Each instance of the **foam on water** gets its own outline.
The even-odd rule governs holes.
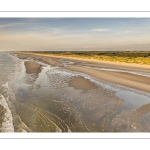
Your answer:
[[[66,69],[56,68],[50,68],[47,72],[47,73],[49,76],[53,74],[58,74],[62,76],[60,77],[65,77],[66,81],[68,77],[69,80],[71,77],[76,77],[80,76],[84,77],[84,78],[89,80],[97,85],[109,90],[116,92],[121,88],[119,87],[124,87],[122,86],[121,86],[105,82],[99,81],[101,80],[96,79],[93,77],[89,75],[84,73],[80,73],[75,71],[71,71]]]
[[[2,106],[4,114],[2,115],[4,116],[1,116],[3,120],[2,124],[1,125],[1,131],[4,132],[14,132],[13,119],[11,112],[8,106],[7,101],[9,100],[9,96],[8,95],[5,97],[1,94],[0,95],[0,105]],[[6,90],[7,92],[8,87],[8,83],[7,83],[0,88],[0,93],[4,93]]]
[[[126,100],[126,101],[125,105],[126,104],[128,105],[129,100],[128,102],[126,99],[130,99],[133,97],[131,96],[130,96],[126,98],[125,95],[121,96],[120,97],[119,93],[125,93],[125,91],[127,95],[131,95],[129,94],[132,93],[132,95],[136,95],[136,96],[141,98],[142,99],[144,97],[148,97],[149,100],[150,95],[149,93],[141,91],[131,88],[115,84],[102,81],[91,76],[87,74],[81,73],[75,71],[71,71],[66,69],[58,68],[57,69],[51,68],[47,73],[49,76],[53,74],[59,74],[59,76],[61,76],[58,81],[61,79],[65,79],[67,83],[72,77],[77,77],[81,76],[85,78],[86,79],[90,80],[91,82],[95,84],[99,87],[103,87],[101,88],[114,92],[116,96],[120,98]],[[68,85],[63,83],[64,86],[66,86]],[[138,101],[133,101],[133,103],[136,102]],[[142,106],[142,101],[141,104]]]
[[[4,111],[3,121],[1,127],[2,125],[1,130],[3,132],[14,132],[13,120],[11,112],[8,106],[7,102],[9,98],[9,97],[4,98],[4,97],[1,93],[0,95],[0,105],[4,108],[5,112]]]
[[[20,60],[6,52],[1,52],[0,55],[0,102],[1,110],[2,114],[1,114],[0,118],[2,122],[1,123],[1,132],[14,132],[13,119],[12,113],[9,105],[10,99],[9,95],[11,95],[13,91],[11,89],[13,85],[13,81],[16,76],[18,75],[20,69]]]

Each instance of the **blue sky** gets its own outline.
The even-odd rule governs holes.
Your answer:
[[[91,51],[103,51],[107,50],[111,51],[118,50],[120,51],[125,50],[150,50],[150,18],[0,18],[0,51],[25,51],[23,50],[32,51],[43,51],[47,50],[52,51],[59,51],[63,50],[70,51],[84,51],[82,50]]]

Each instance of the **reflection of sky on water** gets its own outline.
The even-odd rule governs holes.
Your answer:
[[[115,116],[122,112],[122,109],[126,110],[133,109],[137,108],[145,104],[149,103],[150,98],[142,95],[136,90],[122,86],[117,85],[105,82],[94,78],[86,74],[68,70],[64,68],[60,67],[53,67],[38,61],[37,62],[42,65],[41,73],[39,73],[37,77],[33,74],[29,74],[31,75],[25,73],[25,67],[22,65],[23,69],[17,81],[18,91],[23,93],[21,98],[28,101],[31,97],[35,97],[46,104],[47,100],[51,100],[61,102],[63,102],[71,108],[71,110],[74,110],[78,116],[82,119],[91,130],[92,131],[103,131],[105,123],[102,121],[106,121],[108,117],[110,122]],[[78,77],[82,77],[89,80],[99,87],[96,89],[89,90],[85,92],[82,90],[77,89],[68,86],[68,82],[73,78]],[[29,83],[25,81],[30,80],[35,82]],[[109,123],[107,122],[108,126],[106,127],[109,131]],[[123,109],[126,107],[128,109]]]
[[[133,92],[127,91],[120,91],[116,93],[117,96],[125,101],[124,106],[124,107],[131,108],[137,108],[145,104],[146,104],[150,103],[150,97],[145,96],[143,95],[137,94]]]

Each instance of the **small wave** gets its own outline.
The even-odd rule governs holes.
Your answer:
[[[0,116],[1,117],[2,117],[1,132],[14,132],[13,120],[11,112],[8,106],[7,102],[9,98],[9,96],[8,96],[5,98],[1,93],[0,95],[0,105],[3,110],[3,112],[4,112],[2,116]]]
[[[5,98],[4,95],[6,94],[9,87],[8,88],[8,84],[7,82],[1,86],[0,91],[0,97],[1,113],[0,115],[1,119],[1,131],[4,132],[14,132],[13,121],[11,112],[8,106],[7,101],[9,100],[9,96],[7,95]]]

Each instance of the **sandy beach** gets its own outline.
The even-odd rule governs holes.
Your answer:
[[[41,71],[40,67],[41,69],[41,65],[40,65],[37,63],[33,61],[25,61],[24,64],[26,68],[26,73],[30,74],[35,73],[40,73]]]
[[[150,81],[148,77],[142,77],[140,76],[127,73],[113,72],[107,71],[103,71],[92,69],[76,66],[73,66],[69,65],[71,66],[66,66],[68,67],[66,68],[71,70],[80,72],[88,74],[92,76],[101,80],[107,81],[108,82],[117,84],[133,88],[144,91],[149,92],[150,92]]]
[[[68,132],[142,132],[150,131],[150,118],[149,114],[150,92],[150,70],[149,66],[120,63],[115,63],[92,60],[70,58],[45,56],[45,55],[26,54],[14,53],[13,55],[23,61],[24,68],[16,84],[18,84],[16,92],[17,99],[16,110],[24,124],[29,128],[27,132]],[[20,126],[15,130],[21,130]],[[31,115],[33,119],[29,118]]]
[[[104,70],[98,70],[93,67],[107,68],[128,71],[138,71],[144,73],[150,73],[150,66],[146,65],[133,64],[123,63],[112,62],[93,60],[81,59],[77,58],[73,58],[50,56],[49,57],[41,54],[29,54],[30,56],[34,56],[34,58],[35,58],[51,65],[54,66],[64,67],[68,69],[71,70],[88,74],[92,76],[101,80],[102,80],[113,83],[129,87],[144,91],[149,92],[150,92],[150,82],[149,77],[136,75],[137,74],[133,74],[126,72],[116,72]],[[63,59],[67,61],[73,61],[74,63],[73,65],[67,64],[67,66],[65,67],[63,63],[61,63],[60,59]],[[19,58],[26,58],[28,55],[19,56]],[[90,68],[85,68],[87,67],[92,67]]]
[[[104,65],[108,65],[112,67],[115,65],[117,68],[120,67],[124,66],[125,68],[128,67],[136,69],[142,68],[145,69],[143,68],[148,69],[149,67],[149,65],[139,64],[131,63],[117,62],[105,61],[94,59],[79,58],[73,57],[58,56],[50,55],[42,54],[38,54],[26,52],[25,53],[21,52],[22,53],[18,52],[14,52],[17,54],[18,54],[21,59],[24,58],[28,58],[26,57],[33,56],[34,58],[34,55],[36,59],[38,59],[42,57],[51,58],[58,60],[56,59],[61,59],[72,60],[82,62],[80,61],[85,61],[86,63],[90,62],[89,65],[95,63],[93,64],[101,65],[99,64]]]

